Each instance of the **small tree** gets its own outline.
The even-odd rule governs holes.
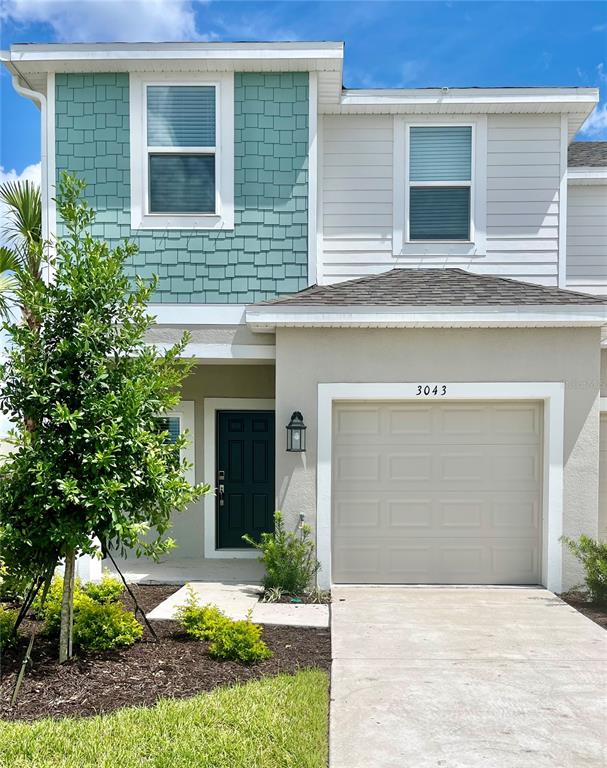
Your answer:
[[[166,535],[173,511],[180,511],[210,488],[205,485],[191,486],[183,476],[188,464],[179,458],[186,436],[170,443],[157,418],[179,402],[180,385],[193,364],[180,358],[188,339],[185,333],[181,341],[163,353],[143,341],[154,320],[145,309],[157,282],[146,284],[138,278],[134,287],[124,273],[124,264],[137,250],[130,242],[112,250],[88,232],[95,213],[81,199],[84,184],[64,174],[61,181],[57,207],[67,233],[56,242],[55,277],[49,285],[25,273],[20,279],[19,298],[35,322],[5,325],[11,341],[7,362],[0,366],[0,408],[15,424],[13,435],[16,449],[0,468],[0,547],[7,566],[17,572],[42,573],[63,559],[65,570],[59,661],[70,658],[75,558],[81,554],[100,555],[97,539],[103,547],[155,558],[175,545]]]

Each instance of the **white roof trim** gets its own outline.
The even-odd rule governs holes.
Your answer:
[[[343,89],[343,103],[361,103],[408,102],[415,100],[419,103],[430,101],[459,100],[465,103],[493,103],[497,101],[507,101],[514,103],[525,101],[561,101],[566,100],[576,102],[598,99],[599,89],[594,87],[541,87],[469,88],[446,87],[442,88],[422,88],[400,89],[396,88],[366,89]]]
[[[244,60],[291,59],[321,59],[327,61],[334,61],[339,69],[343,58],[343,42],[266,42],[236,43],[209,43],[181,42],[179,43],[129,43],[97,44],[18,44],[11,46],[9,56],[11,61],[17,63],[87,61],[185,60],[211,60],[224,61],[233,59]]]
[[[246,322],[254,332],[270,332],[279,327],[378,327],[395,328],[486,327],[601,327],[607,324],[607,306],[592,305],[484,306],[467,307],[455,306],[437,306],[428,308],[411,306],[391,307],[363,306],[317,307],[306,307],[268,306],[251,306],[246,309]]]
[[[584,167],[574,166],[567,169],[567,178],[569,184],[582,185],[607,184],[607,166],[603,167]]]

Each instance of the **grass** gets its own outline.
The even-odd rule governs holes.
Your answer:
[[[33,723],[0,721],[0,767],[6,768],[195,768],[325,768],[327,760],[328,679],[324,671],[308,670],[292,675],[282,675],[232,687],[222,688],[185,700],[163,700],[151,708],[133,707],[89,718],[38,721]]]

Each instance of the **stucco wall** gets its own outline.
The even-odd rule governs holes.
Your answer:
[[[214,483],[214,478],[204,478],[204,398],[274,398],[274,367],[270,365],[232,365],[215,365],[197,366],[183,385],[182,400],[193,400],[195,404],[195,459],[196,481]],[[183,513],[175,515],[171,534],[178,544],[178,548],[171,553],[170,557],[178,559],[185,558],[204,558],[204,526],[203,501],[201,500]]]
[[[234,160],[235,227],[233,231],[171,230],[130,230],[130,208],[129,73],[56,74],[56,174],[65,170],[87,180],[87,198],[98,213],[93,233],[115,245],[121,238],[132,238],[141,249],[129,265],[130,272],[145,277],[160,276],[155,302],[241,303],[255,302],[307,287],[308,151],[308,72],[288,73],[235,73]]]
[[[295,525],[298,513],[303,512],[309,522],[314,523],[316,504],[317,385],[321,382],[537,382],[564,381],[565,385],[564,495],[564,533],[572,536],[597,533],[599,392],[600,370],[598,329],[453,329],[435,330],[281,329],[276,333],[277,490],[279,503],[291,525]],[[284,426],[293,410],[302,410],[308,429],[308,449],[306,455],[288,454],[279,448],[284,440]],[[567,553],[564,562],[564,584],[568,587],[580,581],[581,571]]]

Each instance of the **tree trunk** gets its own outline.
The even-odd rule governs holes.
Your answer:
[[[59,663],[63,663],[72,657],[74,596],[75,568],[75,563],[76,557],[74,549],[68,549],[65,554],[65,566],[63,588],[61,611],[60,640],[59,638]]]

